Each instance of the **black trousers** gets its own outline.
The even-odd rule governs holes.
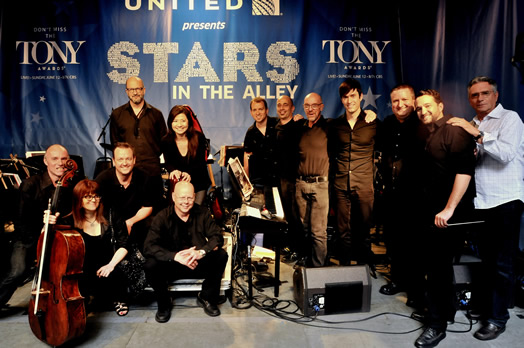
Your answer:
[[[193,270],[175,261],[159,261],[154,258],[148,258],[144,267],[147,279],[152,288],[154,289],[158,304],[159,310],[165,310],[171,307],[171,301],[169,292],[167,287],[169,282],[179,279],[204,279],[202,286],[201,297],[206,300],[212,303],[217,303],[220,290],[221,279],[228,260],[228,256],[227,252],[220,248],[207,254],[205,257],[198,261],[198,266]]]
[[[454,278],[453,261],[458,251],[464,243],[465,235],[465,228],[461,227],[455,227],[439,228],[432,226],[427,229],[425,244],[421,247],[426,247],[426,257],[427,297],[429,313],[429,326],[438,330],[445,330],[447,327],[447,320],[454,318],[456,310],[456,299],[453,280]]]
[[[384,195],[384,211],[383,218],[384,238],[387,250],[387,254],[390,259],[391,270],[390,272],[391,280],[406,290],[408,299],[413,300],[423,306],[425,293],[425,277],[423,265],[421,261],[424,257],[425,251],[423,244],[421,214],[420,210],[421,206],[415,196],[406,192],[386,192]]]
[[[488,321],[500,327],[505,326],[510,316],[507,308],[511,306],[514,294],[515,284],[515,274],[514,263],[518,250],[520,227],[520,220],[524,205],[520,200],[515,200],[490,209],[478,210],[476,212],[479,220],[486,221],[477,229],[479,240],[479,250],[483,268],[478,297],[474,296],[473,300],[478,300],[478,306],[482,314],[486,315]]]
[[[370,229],[372,221],[372,215],[374,198],[374,194],[373,190],[354,190],[346,191],[335,189],[335,193],[337,217],[337,229],[339,241],[338,252],[339,259],[343,265],[348,265],[351,260],[355,260],[359,264],[373,264],[370,237]]]

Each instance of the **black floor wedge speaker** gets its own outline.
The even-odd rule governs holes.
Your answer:
[[[305,316],[320,315],[360,312],[369,312],[371,300],[371,282],[368,265],[362,266],[332,267],[307,268],[298,267],[293,274],[294,297],[299,307]]]

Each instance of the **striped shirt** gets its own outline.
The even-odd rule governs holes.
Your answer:
[[[516,112],[504,109],[500,104],[480,121],[476,115],[473,120],[478,129],[484,132],[483,143],[477,145],[478,149],[477,163],[475,173],[476,189],[477,193],[474,201],[476,209],[489,209],[511,201],[518,200],[524,201],[524,124]]]

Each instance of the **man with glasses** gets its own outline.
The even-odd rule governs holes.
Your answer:
[[[105,216],[111,219],[112,223],[117,225],[125,224],[128,232],[130,236],[129,243],[134,244],[142,251],[145,237],[151,223],[153,210],[158,205],[162,192],[162,184],[159,177],[151,177],[135,166],[136,158],[132,145],[125,143],[117,143],[114,149],[113,163],[114,167],[105,170],[99,174],[95,180],[100,186],[100,193],[104,202]]]
[[[6,304],[18,287],[28,275],[27,271],[33,264],[36,257],[36,247],[43,225],[42,215],[48,208],[49,201],[53,198],[57,182],[66,173],[64,163],[70,158],[67,149],[61,145],[57,144],[51,146],[45,151],[44,160],[47,170],[42,173],[32,176],[23,181],[20,187],[20,201],[18,215],[15,220],[15,230],[13,234],[13,244],[10,261],[6,274],[0,280],[0,308]],[[74,178],[72,183],[60,188],[57,211],[62,218],[71,211],[72,203],[72,190],[78,179]]]
[[[149,175],[156,176],[160,176],[161,172],[160,161],[161,149],[160,145],[161,139],[167,132],[166,122],[161,111],[146,102],[144,98],[146,90],[142,80],[138,77],[130,77],[126,83],[126,92],[129,99],[129,102],[113,110],[110,117],[110,134],[112,147],[119,142],[126,142],[132,145],[135,150],[136,160],[136,166]]]
[[[174,204],[162,210],[155,216],[145,242],[145,252],[147,259],[144,267],[148,281],[154,290],[158,304],[158,308],[155,318],[157,322],[162,323],[169,321],[171,315],[172,303],[166,282],[182,278],[199,279],[204,278],[201,291],[197,296],[197,305],[203,308],[206,314],[210,316],[220,316],[218,305],[221,301],[219,296],[221,280],[229,257],[222,247],[223,241],[221,230],[207,209],[194,204],[195,195],[193,185],[188,182],[181,181],[176,184],[173,194]]]
[[[329,168],[328,145],[328,121],[321,115],[324,107],[321,96],[316,93],[310,93],[305,97],[303,106],[307,119],[301,122],[299,133],[298,150],[298,167],[296,185],[296,198],[299,215],[305,231],[309,234],[311,241],[311,251],[306,262],[306,266],[319,267],[324,266],[327,255],[327,227],[329,208],[329,184],[328,180]]]
[[[473,298],[479,306],[478,317],[486,321],[473,336],[480,340],[489,340],[497,338],[504,330],[510,316],[507,308],[511,306],[515,281],[514,262],[517,254],[520,229],[520,218],[523,210],[524,194],[524,126],[520,117],[516,112],[504,109],[497,101],[499,95],[496,82],[488,77],[480,76],[472,79],[468,85],[468,96],[471,107],[475,110],[476,114],[471,123],[461,118],[451,118],[448,123],[462,128],[474,138],[477,144],[477,159],[475,171],[476,195],[474,202],[478,219],[486,222],[478,228],[479,252],[484,268],[478,289],[481,293]]]
[[[333,163],[334,189],[334,201],[336,205],[337,219],[337,230],[339,241],[338,258],[342,265],[349,265],[352,259],[359,264],[369,264],[374,276],[374,265],[372,257],[370,238],[370,231],[374,198],[373,180],[374,176],[374,149],[377,126],[376,119],[370,122],[366,121],[366,113],[360,108],[363,97],[361,85],[357,80],[350,78],[342,83],[339,87],[339,93],[345,112],[331,123],[329,136],[330,142],[329,152]]]

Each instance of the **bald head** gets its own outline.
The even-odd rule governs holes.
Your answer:
[[[46,156],[52,153],[59,152],[66,153],[68,157],[68,152],[66,148],[63,146],[59,144],[54,144],[50,146],[46,149],[45,157]]]
[[[47,167],[48,173],[53,182],[54,182],[61,178],[65,171],[64,163],[69,159],[69,155],[67,150],[63,145],[55,144],[48,147],[44,156],[44,162]]]
[[[181,195],[185,193],[187,193],[191,195],[194,194],[194,189],[193,185],[189,182],[183,181],[179,181],[175,186],[174,193],[175,197],[177,195]]]
[[[126,92],[131,103],[134,108],[140,108],[143,106],[145,93],[145,89],[143,81],[139,77],[133,76],[126,81]]]
[[[193,186],[191,183],[184,181],[179,181],[175,186],[173,194],[173,198],[175,206],[175,211],[178,216],[183,219],[187,219],[190,211],[194,204],[195,195]]]
[[[130,84],[138,84],[142,86],[143,88],[143,83],[142,79],[136,76],[131,76],[133,77],[129,77],[126,82],[126,88],[128,88]]]
[[[321,96],[314,92],[307,95],[304,100],[304,110],[307,116],[310,126],[317,122],[321,115],[324,106],[322,100]]]
[[[277,103],[277,113],[280,119],[281,123],[285,124],[291,120],[293,116],[293,113],[295,109],[292,99],[288,96],[286,95],[282,95],[284,96],[279,97]]]
[[[322,99],[320,95],[317,93],[313,92],[306,95],[305,100],[308,99],[314,98],[315,100],[316,101],[322,103]]]

